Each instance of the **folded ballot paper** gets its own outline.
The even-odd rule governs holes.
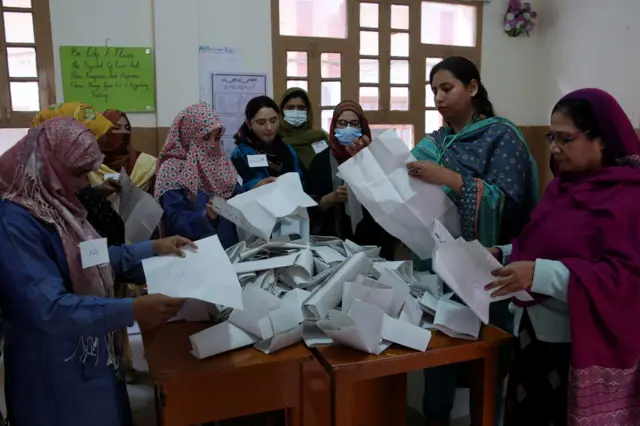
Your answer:
[[[297,173],[288,173],[281,176],[274,182],[258,187],[227,200],[216,196],[213,200],[213,208],[221,216],[229,220],[245,231],[266,241],[277,235],[306,234],[308,240],[308,218],[307,208],[318,205],[315,201],[305,193]]]
[[[233,308],[242,308],[242,290],[236,273],[216,235],[195,242],[199,249],[184,248],[185,257],[181,258],[176,255],[159,256],[143,260],[142,263],[147,281],[148,293],[152,294],[157,293],[174,297],[189,298]]]
[[[431,258],[435,244],[431,235],[435,219],[439,219],[455,237],[460,234],[460,219],[457,209],[440,186],[429,184],[408,175],[407,163],[416,160],[402,139],[391,129],[377,136],[369,146],[339,166],[339,173],[360,202],[384,229],[407,245],[422,259]]]
[[[132,181],[124,169],[116,176],[121,186],[116,198],[114,205],[116,210],[121,217],[125,225],[125,237],[128,242],[134,243],[149,240],[161,219],[163,214],[163,210],[157,201],[148,193],[138,188]]]

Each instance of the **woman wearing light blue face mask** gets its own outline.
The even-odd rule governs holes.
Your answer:
[[[294,148],[304,166],[308,168],[316,154],[326,147],[328,140],[328,135],[322,129],[313,129],[313,111],[312,104],[309,99],[307,92],[299,88],[291,88],[284,92],[279,105],[282,112],[280,123],[279,133],[283,141]]]
[[[371,142],[371,131],[361,106],[352,101],[345,101],[336,106],[330,128],[329,147],[316,155],[312,162],[307,175],[307,193],[318,202],[318,206],[309,209],[313,235],[335,236],[344,239],[349,239],[361,245],[376,245],[382,247],[381,255],[389,259],[392,257],[394,239],[376,223],[367,210],[359,205],[354,197],[349,195],[348,189],[342,180],[336,176],[338,165],[346,161]],[[362,209],[362,214],[353,214],[358,208]]]

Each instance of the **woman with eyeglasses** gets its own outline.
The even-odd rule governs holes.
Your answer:
[[[221,140],[225,130],[216,113],[209,105],[202,103],[187,107],[178,114],[170,129],[164,146],[158,158],[157,176],[155,187],[155,197],[164,210],[160,231],[161,236],[184,235],[193,240],[197,240],[217,234],[223,248],[227,248],[239,242],[235,225],[226,219],[218,216],[213,210],[212,201],[214,197],[230,198],[243,191],[238,182],[238,176],[231,162],[224,153]]]
[[[335,109],[330,127],[329,147],[315,156],[307,174],[307,193],[318,201],[318,206],[310,209],[312,235],[334,236],[344,239],[349,239],[361,245],[376,245],[382,247],[381,255],[390,260],[392,256],[394,240],[357,201],[355,196],[350,196],[347,186],[337,176],[338,166],[349,159],[359,151],[371,143],[371,129],[360,105],[355,102],[346,100],[339,104]]]
[[[499,248],[507,266],[494,272],[497,280],[486,288],[497,296],[524,290],[534,296],[534,301],[525,303],[513,298],[509,309],[514,313],[514,334],[519,338],[509,376],[505,422],[509,426],[568,425],[640,425],[640,310],[640,220],[640,141],[625,112],[611,95],[599,89],[581,89],[566,95],[553,107],[549,134],[551,165],[555,178],[548,186],[541,201],[531,214],[531,220],[512,244]]]
[[[316,154],[319,146],[325,147],[328,139],[326,132],[321,129],[314,129],[313,114],[313,109],[307,92],[300,88],[294,87],[285,91],[281,99],[280,104],[281,116],[279,133],[284,142],[293,147],[300,158],[304,166],[308,168]]]
[[[266,96],[259,96],[249,101],[245,109],[246,119],[234,137],[236,146],[232,152],[231,159],[241,179],[243,188],[247,190],[272,182],[281,175],[292,172],[298,173],[304,185],[304,176],[303,167],[296,152],[291,146],[286,144],[278,133],[280,124],[280,110],[274,100]]]

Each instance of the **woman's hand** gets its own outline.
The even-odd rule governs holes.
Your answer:
[[[358,153],[360,151],[372,143],[368,136],[364,135],[361,138],[357,139],[355,139],[353,144],[351,145],[345,146],[345,148],[349,155],[352,157]]]
[[[347,187],[344,185],[338,188],[334,191],[322,197],[319,203],[319,207],[321,211],[326,211],[331,207],[336,204],[345,203],[348,198],[348,192]]]
[[[256,188],[273,182],[277,180],[276,179],[275,177],[269,177],[267,178],[262,180],[257,183],[255,187],[257,187]]]
[[[99,185],[95,186],[94,190],[103,197],[107,198],[115,193],[119,192],[121,188],[121,184],[116,180],[112,179],[108,179]]]
[[[498,279],[489,285],[485,286],[485,290],[489,290],[498,289],[492,293],[492,297],[496,297],[508,295],[523,290],[528,290],[532,287],[535,266],[535,262],[531,261],[518,261],[492,272]]]
[[[209,201],[206,206],[207,216],[209,219],[210,220],[214,220],[218,218],[218,216],[213,207],[213,200],[209,200]]]
[[[159,294],[152,294],[136,297],[133,301],[133,314],[134,318],[139,324],[141,328],[146,329],[155,327],[164,323],[176,315],[185,302],[185,298],[174,298]]]
[[[198,246],[190,240],[186,238],[179,236],[170,237],[156,240],[153,241],[153,250],[155,255],[175,254],[181,257],[185,257],[185,252],[181,249],[186,246],[189,246],[197,250]]]
[[[431,184],[446,186],[450,188],[460,195],[462,191],[462,187],[463,183],[461,175],[453,171],[439,165],[431,161],[415,161],[407,164],[408,171],[409,175]]]
[[[496,247],[490,247],[492,248],[487,248],[487,249],[492,256],[502,263],[502,251],[500,248]]]

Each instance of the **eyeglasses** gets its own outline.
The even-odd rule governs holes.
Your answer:
[[[561,149],[574,140],[584,132],[578,131],[577,132],[568,134],[567,133],[561,134],[550,132],[546,133],[546,138],[549,144],[550,145],[554,143]]]
[[[337,120],[336,125],[341,128],[351,127],[354,128],[360,128],[361,124],[360,120],[355,119],[357,120],[346,121],[348,120]]]
[[[261,127],[266,127],[269,125],[273,126],[277,125],[279,120],[277,116],[269,119],[258,119],[251,121],[255,124]]]

